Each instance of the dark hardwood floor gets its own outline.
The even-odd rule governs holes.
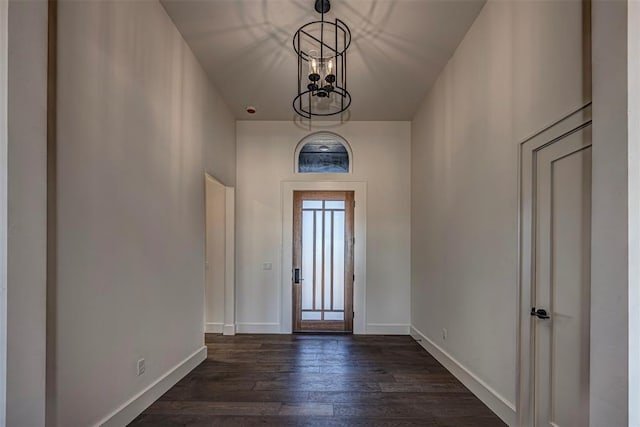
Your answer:
[[[358,426],[366,427],[383,426],[505,426],[503,422],[409,336],[295,335],[238,335],[233,338],[207,334],[208,358],[130,424],[134,426]]]

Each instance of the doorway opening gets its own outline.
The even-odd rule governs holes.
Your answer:
[[[235,301],[234,250],[234,188],[225,186],[209,174],[205,174],[205,283],[204,332],[209,333],[222,333],[226,335],[235,335]]]
[[[360,181],[304,180],[306,181],[282,181],[281,186],[282,203],[281,212],[282,217],[281,266],[279,280],[281,284],[281,298],[277,309],[280,323],[280,332],[289,334],[294,331],[293,284],[294,280],[293,257],[294,228],[293,224],[294,202],[294,193],[298,191],[336,191],[340,192],[349,191],[353,192],[354,198],[354,243],[353,247],[354,261],[353,302],[352,327],[353,334],[367,334],[366,302],[367,286],[367,259],[366,255],[367,241],[367,183]]]

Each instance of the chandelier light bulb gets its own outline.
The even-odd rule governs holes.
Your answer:
[[[309,53],[309,80],[314,84],[321,79],[320,72],[320,67],[321,65],[318,56],[318,52],[315,50],[310,50]],[[311,87],[309,85],[310,89],[313,90]]]

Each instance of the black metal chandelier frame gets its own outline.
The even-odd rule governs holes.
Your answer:
[[[325,14],[330,8],[329,0],[316,0],[315,10],[322,15],[320,20],[307,23],[296,31],[293,38],[293,46],[298,58],[298,76],[297,95],[293,101],[293,107],[297,114],[308,119],[314,116],[329,116],[342,113],[348,109],[351,103],[351,96],[347,89],[347,59],[346,54],[351,42],[351,31],[344,22],[337,18],[333,22],[325,20]],[[324,102],[324,108],[320,107]]]

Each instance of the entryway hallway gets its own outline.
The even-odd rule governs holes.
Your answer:
[[[409,336],[297,335],[247,335],[225,336],[207,334],[208,358],[134,420],[131,426],[298,426],[436,426],[440,427],[489,426],[505,426],[503,422]]]

